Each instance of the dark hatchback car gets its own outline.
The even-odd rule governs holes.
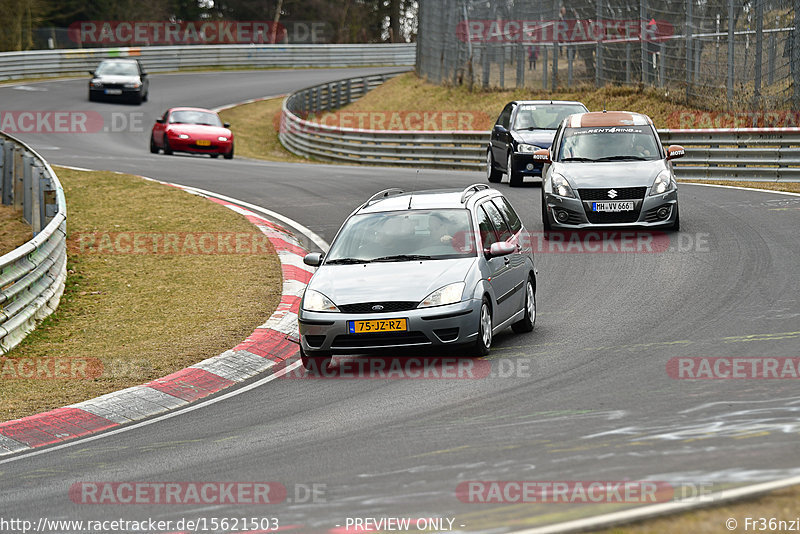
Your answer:
[[[550,148],[555,132],[563,119],[572,114],[589,111],[582,103],[575,101],[548,101],[512,101],[505,106],[492,129],[486,159],[488,181],[492,183],[500,183],[504,173],[508,175],[510,186],[520,186],[525,177],[542,177],[543,163],[533,159],[533,153],[538,150]]]
[[[92,78],[89,83],[89,100],[94,101],[110,99],[130,101],[136,104],[140,104],[148,99],[149,89],[149,82],[147,74],[138,60],[132,59],[119,58],[103,60],[94,71],[90,71]]]

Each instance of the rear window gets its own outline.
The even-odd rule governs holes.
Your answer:
[[[519,232],[522,228],[522,224],[520,219],[507,199],[503,197],[491,199],[505,219],[513,233]]]

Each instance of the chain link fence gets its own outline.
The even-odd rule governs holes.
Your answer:
[[[420,0],[417,58],[417,73],[435,83],[484,88],[522,88],[552,91],[585,86],[626,85],[655,87],[693,107],[718,108],[725,102],[728,109],[796,109],[800,106],[800,0],[540,0]]]

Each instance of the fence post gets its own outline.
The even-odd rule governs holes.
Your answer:
[[[642,83],[646,85],[648,81],[647,68],[647,43],[645,39],[641,37],[640,41],[641,49],[641,65],[642,71],[641,75]],[[646,0],[640,0],[640,35],[644,36],[648,22],[646,17],[647,15],[647,11]]]
[[[629,41],[626,45],[626,58],[625,62],[626,72],[626,84],[631,84],[631,45]]]
[[[792,46],[791,69],[793,80],[793,106],[796,110],[800,105],[800,0],[794,0],[794,26]]]
[[[572,85],[573,75],[573,64],[574,58],[576,51],[575,47],[567,47],[568,71],[568,80],[567,85],[570,89]]]
[[[554,41],[553,46],[553,57],[551,83],[552,91],[556,92],[558,81],[558,66],[559,46],[558,42]]]
[[[542,69],[543,75],[542,88],[546,90],[548,87],[548,54],[549,48],[546,46],[542,46]]]
[[[5,204],[5,193],[6,189],[4,185],[5,181],[4,179],[5,173],[4,169],[5,167],[5,139],[0,138],[0,203]]]
[[[517,47],[517,60],[516,83],[516,88],[524,88],[524,74],[525,70],[526,58],[525,47],[521,38],[519,45]]]
[[[663,88],[666,84],[665,76],[666,72],[665,65],[666,67],[666,44],[663,40],[659,44],[659,85]]]
[[[763,0],[755,0],[756,7],[755,11],[756,21],[756,44],[755,64],[754,95],[754,106],[757,110],[759,105],[762,81],[762,59],[763,37]],[[753,127],[757,126],[754,123]],[[755,114],[753,116],[755,121]]]
[[[487,90],[489,86],[490,66],[489,43],[484,42],[481,47],[482,78],[482,88]]]
[[[602,54],[602,38],[597,40],[595,54],[595,86],[599,88],[601,85]],[[596,0],[596,20],[602,20],[602,0]]]
[[[776,56],[776,32],[771,32],[769,36],[768,69],[768,84],[772,85],[774,81],[774,75]]]
[[[688,105],[690,94],[690,87],[692,82],[691,71],[692,49],[692,42],[693,28],[692,24],[693,10],[693,6],[694,0],[687,0],[686,2],[687,10],[685,40],[686,66],[686,78],[685,99]]]
[[[727,99],[729,107],[732,105],[733,97],[734,69],[734,29],[734,0],[729,0],[728,5],[728,55],[727,59],[728,63],[727,90]]]

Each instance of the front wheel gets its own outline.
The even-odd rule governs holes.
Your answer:
[[[534,328],[536,316],[536,309],[535,292],[531,278],[528,278],[525,289],[524,317],[519,321],[512,324],[512,330],[516,333],[522,333],[531,332]]]
[[[150,152],[154,154],[158,154],[159,153],[159,149],[157,145],[155,143],[154,138],[151,134],[150,143]]]
[[[542,215],[543,231],[548,232],[552,230],[552,227],[548,217],[547,208],[545,197],[543,191],[541,200],[542,208]],[[541,186],[544,187],[544,181]]]
[[[329,369],[332,359],[329,353],[316,354],[310,355],[305,352],[301,346],[300,353],[301,361],[305,369],[311,373],[319,374],[321,375]]]
[[[491,308],[487,299],[484,297],[481,306],[479,318],[478,333],[478,337],[475,343],[475,351],[478,356],[484,356],[488,355],[492,343],[493,335],[492,329],[493,329]]]
[[[487,152],[486,164],[487,168],[487,178],[490,183],[497,183],[501,182],[502,178],[502,173],[495,168],[494,160],[493,158],[491,148]]]
[[[680,231],[680,218],[678,206],[679,205],[675,204],[676,216],[675,220],[673,224],[670,229],[674,232],[676,232]]]
[[[164,140],[164,144],[163,151],[165,155],[172,155],[173,151],[170,146],[167,138],[165,134]]]
[[[229,159],[233,159],[234,153],[234,148],[233,143],[229,152],[223,155],[224,159],[231,160]]]
[[[513,171],[512,153],[510,151],[507,158],[507,165],[506,167],[509,180],[509,185],[512,187],[517,187],[522,185],[523,179],[520,173]]]

